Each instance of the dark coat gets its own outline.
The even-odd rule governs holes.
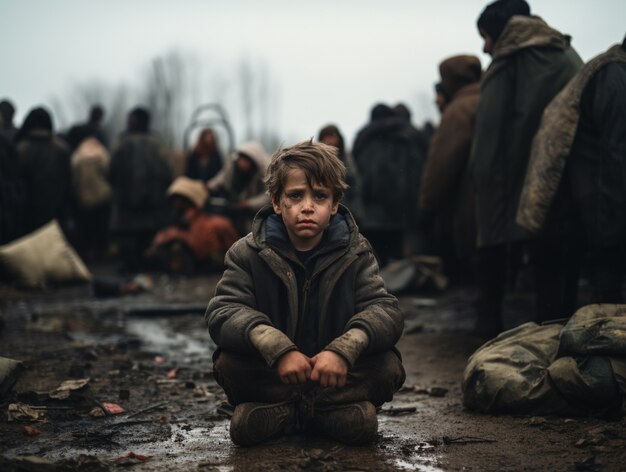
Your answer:
[[[353,156],[359,180],[361,203],[359,223],[363,230],[405,230],[415,226],[418,214],[419,187],[421,171],[425,157],[420,143],[414,129],[403,118],[393,117],[384,117],[372,121],[358,133],[353,148]]]
[[[425,209],[434,210],[452,219],[453,235],[457,252],[461,257],[469,255],[475,247],[476,237],[476,227],[474,205],[474,194],[472,190],[469,169],[469,160],[473,135],[476,111],[478,105],[480,89],[479,83],[476,82],[453,91],[453,96],[442,116],[440,124],[431,141],[427,160],[423,170],[420,191],[420,206]]]
[[[26,232],[30,232],[35,230],[52,220],[57,219],[63,225],[69,212],[71,200],[71,179],[70,156],[69,150],[65,143],[57,138],[49,131],[41,129],[32,129],[17,143],[20,173],[24,185],[25,199],[24,222]]]
[[[23,235],[24,229],[24,185],[19,170],[19,162],[17,152],[13,144],[4,134],[0,133],[0,245],[7,243]]]
[[[185,176],[196,180],[200,180],[206,182],[216,176],[223,166],[222,156],[217,152],[210,155],[208,160],[205,165],[198,155],[192,150],[187,156],[185,171]]]
[[[533,137],[539,125],[543,110],[552,99],[567,83],[581,66],[583,62],[569,44],[569,38],[552,29],[539,18],[514,16],[509,22],[495,45],[493,60],[486,72],[481,85],[481,94],[477,114],[471,161],[472,173],[476,202],[479,247],[501,244],[529,238],[532,234],[516,224],[515,219],[521,190],[525,176]]]
[[[583,233],[592,246],[612,246],[625,243],[626,235],[626,117],[626,50],[620,45],[616,45],[586,63],[544,112],[540,128],[533,142],[531,158],[517,216],[518,223],[535,232],[548,232],[559,226],[565,227],[569,235]],[[563,223],[564,216],[573,219]]]
[[[581,115],[578,129],[568,164],[569,177],[575,207],[579,210],[587,241],[594,247],[606,247],[626,244],[626,62],[609,64],[598,72],[588,85],[583,94],[581,102]]]
[[[270,244],[266,229],[268,220],[273,214],[271,207],[265,207],[255,218],[252,232],[232,246],[225,258],[226,268],[207,309],[206,319],[211,337],[220,348],[240,353],[259,354],[249,340],[249,330],[260,324],[268,324],[282,331],[303,351],[314,336],[314,348],[318,352],[334,339],[350,329],[357,327],[368,333],[369,344],[363,354],[380,352],[391,349],[399,339],[403,329],[403,318],[396,298],[386,291],[370,245],[359,233],[352,217],[345,207],[340,206],[339,214],[332,219],[323,253],[316,258],[314,267],[308,272],[304,280],[299,281],[297,271],[305,270],[290,244]],[[317,320],[310,332],[299,329],[302,325]]]
[[[112,229],[116,231],[153,231],[165,224],[167,203],[166,192],[172,180],[172,169],[164,146],[155,136],[141,133],[132,133],[123,137],[112,155],[109,173],[109,177],[113,192]]]

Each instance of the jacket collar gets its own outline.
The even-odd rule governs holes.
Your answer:
[[[287,231],[281,218],[275,214],[272,207],[269,205],[262,208],[255,217],[253,224],[251,236],[248,240],[248,244],[259,249],[270,247],[284,254],[294,250],[288,238]],[[353,217],[347,208],[340,204],[336,215],[332,219],[324,237],[323,253],[339,248],[345,248],[356,245],[358,234],[358,228]]]
[[[493,59],[494,61],[512,54],[522,49],[533,47],[553,47],[565,50],[569,46],[571,37],[564,35],[552,28],[540,18],[536,16],[519,16],[515,15],[510,19],[501,35],[494,46],[494,50]]]

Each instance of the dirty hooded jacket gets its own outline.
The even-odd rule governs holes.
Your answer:
[[[444,89],[451,98],[442,116],[440,124],[431,141],[427,159],[424,167],[420,189],[420,207],[429,210],[434,210],[447,216],[452,220],[456,250],[460,256],[467,256],[472,252],[475,246],[476,225],[475,221],[474,198],[469,171],[469,161],[477,106],[479,100],[481,67],[478,58],[471,56],[456,56],[445,61],[439,66]]]
[[[582,65],[581,57],[570,47],[570,38],[553,29],[538,17],[512,16],[494,47],[493,60],[483,77],[470,162],[472,173],[476,202],[479,247],[495,245],[529,238],[532,234],[515,223],[516,212],[529,158],[531,141],[539,125],[543,110],[552,99],[567,83]]]
[[[305,265],[298,258],[289,240],[282,221],[269,206],[260,211],[255,218],[252,232],[232,246],[225,258],[226,268],[207,309],[205,317],[212,338],[220,349],[253,355],[259,354],[250,341],[250,330],[261,324],[273,326],[287,335],[281,346],[276,346],[273,358],[267,361],[270,366],[285,352],[297,348],[309,356],[324,349],[333,340],[352,328],[359,328],[367,333],[370,342],[362,355],[393,349],[403,330],[403,318],[396,298],[386,291],[370,245],[360,233],[348,209],[340,205],[338,214],[333,217],[315,256],[311,256]]]

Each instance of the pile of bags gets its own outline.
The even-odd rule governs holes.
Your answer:
[[[462,388],[464,404],[468,409],[489,413],[557,414],[570,415],[605,415],[620,411],[626,390],[626,305],[596,304],[583,307],[576,312],[565,325],[556,323],[541,326],[531,322],[505,332],[482,346],[471,356],[465,369]]]

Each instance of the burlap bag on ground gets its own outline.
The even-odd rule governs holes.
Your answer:
[[[581,358],[563,357],[557,359],[547,368],[555,388],[567,400],[572,413],[588,415],[601,415],[620,409],[622,402],[622,394],[614,375],[611,361],[608,357],[596,356],[586,356]]]
[[[619,387],[622,396],[626,394],[626,305],[621,304],[593,304],[580,308],[571,318],[562,331],[559,352],[560,356],[570,355],[575,357],[588,356],[605,356],[606,361],[610,363],[613,377]],[[604,386],[608,389],[610,384],[607,380]],[[599,371],[597,375],[602,375]]]
[[[600,355],[626,357],[626,305],[608,304],[593,304],[581,308],[575,312],[563,329],[559,351],[559,355]]]
[[[522,413],[545,414],[568,411],[568,403],[554,386],[547,369],[556,357],[559,344],[559,334],[563,325],[557,324],[542,326],[531,322],[502,333],[496,338],[484,344],[471,356],[465,369],[462,388],[464,405],[470,409],[486,413]]]
[[[0,246],[0,262],[19,285],[31,288],[44,287],[51,284],[86,281],[91,280],[91,274],[80,258],[66,240],[56,220],[54,220],[35,231],[6,245]]]

